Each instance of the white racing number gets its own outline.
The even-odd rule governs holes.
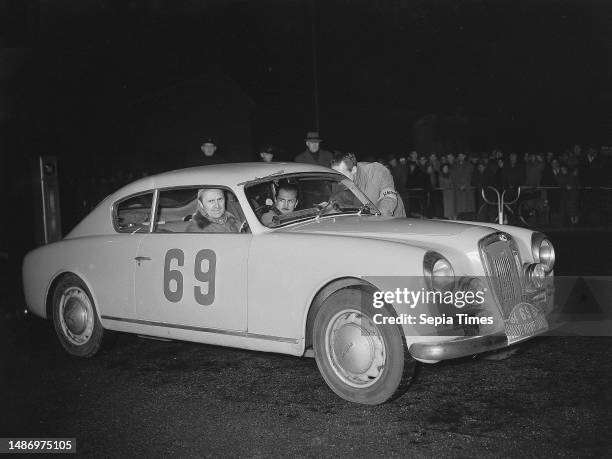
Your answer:
[[[195,256],[194,274],[195,280],[203,284],[194,286],[194,297],[196,302],[204,306],[210,305],[214,302],[215,294],[216,254],[212,249],[201,249]],[[173,248],[167,251],[164,263],[164,294],[167,300],[174,303],[180,302],[183,296],[184,284],[183,275],[181,269],[176,269],[184,266],[184,252],[180,249]],[[174,270],[172,267],[173,263],[175,266]]]

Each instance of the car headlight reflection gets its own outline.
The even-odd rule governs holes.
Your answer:
[[[455,283],[455,275],[452,266],[448,260],[441,255],[435,252],[429,252],[425,255],[424,262],[424,274],[430,284],[430,288],[435,291],[444,291],[453,290]]]
[[[555,260],[555,251],[552,242],[540,233],[535,233],[532,239],[532,249],[534,260],[542,265],[546,273],[553,271]]]

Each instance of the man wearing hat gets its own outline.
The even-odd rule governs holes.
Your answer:
[[[305,141],[307,148],[306,150],[295,157],[295,162],[321,165],[330,168],[333,155],[329,152],[325,150],[321,150],[318,143],[322,142],[318,132],[314,131],[309,131],[306,135]]]
[[[226,163],[226,159],[221,155],[217,153],[217,146],[213,138],[208,137],[201,143],[200,149],[203,154],[204,155],[200,155],[198,159],[194,161],[193,166],[203,166]]]
[[[274,160],[275,150],[273,146],[269,144],[265,145],[264,145],[260,148],[260,152],[259,154],[262,162],[271,162]]]

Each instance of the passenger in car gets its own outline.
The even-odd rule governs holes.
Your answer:
[[[217,233],[230,232],[235,233],[239,232],[240,224],[239,220],[232,214],[226,210],[226,202],[225,191],[221,189],[203,189],[198,192],[198,207],[185,231],[188,232],[200,232]]]
[[[273,218],[288,213],[293,212],[298,204],[298,187],[285,181],[280,183],[279,184],[273,206],[264,206],[259,212],[261,216],[260,219],[263,224],[267,226],[276,226],[278,223],[278,219]]]

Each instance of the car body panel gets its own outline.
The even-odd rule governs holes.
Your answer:
[[[26,255],[23,266],[26,303],[32,312],[42,317],[47,317],[46,302],[53,282],[60,274],[71,272],[81,277],[87,285],[98,308],[98,314],[119,315],[129,318],[135,318],[133,298],[133,267],[138,245],[144,234],[115,233],[105,236],[94,236],[60,241],[37,249]]]
[[[249,247],[253,236],[248,234],[176,233],[153,233],[145,235],[138,249],[138,256],[147,259],[135,265],[135,298],[137,317],[145,321],[180,324],[189,326],[240,331],[247,331],[247,264]],[[215,277],[212,282],[206,280],[206,274],[214,272]],[[174,252],[181,258],[179,267],[179,259],[170,257]],[[183,285],[177,286],[177,278],[172,278],[173,272]],[[172,262],[165,268],[165,260]],[[211,261],[214,265],[211,270]]]
[[[531,249],[531,240],[532,230],[512,226],[473,222],[460,222],[444,220],[429,220],[410,218],[397,219],[392,217],[374,216],[363,217],[355,216],[347,216],[342,218],[333,218],[318,222],[308,222],[292,226],[282,230],[290,232],[304,232],[316,234],[331,234],[400,241],[416,246],[433,250],[448,251],[457,251],[462,255],[466,255],[476,262],[469,267],[473,269],[483,265],[478,261],[480,256],[477,252],[477,241],[495,231],[502,231],[510,235],[517,241],[523,260],[527,262],[533,262],[533,255]]]
[[[422,268],[406,261],[412,259],[422,259],[425,252],[421,248],[403,247],[396,242],[367,240],[360,241],[363,252],[354,250],[356,240],[350,238],[328,235],[296,234],[277,232],[254,237],[249,259],[261,261],[249,263],[249,332],[303,338],[308,310],[312,300],[322,287],[335,280],[347,277],[360,278],[365,276],[377,274],[381,276],[421,276]],[[406,260],[396,257],[398,248],[405,249]],[[363,254],[376,249],[377,257],[364,257]]]

